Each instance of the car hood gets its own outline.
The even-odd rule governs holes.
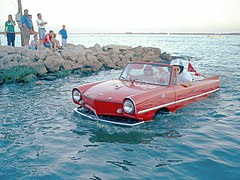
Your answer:
[[[109,81],[103,82],[93,86],[83,93],[84,96],[97,100],[106,101],[118,102],[122,102],[124,98],[139,94],[140,93],[144,93],[153,90],[157,88],[161,88],[161,86],[154,85],[142,83],[135,83],[137,82],[132,83],[128,81],[115,80],[111,80]]]

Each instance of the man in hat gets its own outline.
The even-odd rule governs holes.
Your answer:
[[[192,77],[190,73],[186,71],[184,71],[184,66],[182,60],[173,60],[171,63],[172,67],[173,65],[173,70],[175,71],[174,82],[176,84],[187,82],[192,82]]]

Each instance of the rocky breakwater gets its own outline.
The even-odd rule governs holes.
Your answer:
[[[97,44],[93,47],[87,48],[81,45],[68,44],[68,46],[61,51],[52,52],[50,49],[45,48],[41,48],[38,50],[31,50],[26,47],[22,47],[0,46],[0,85],[6,83],[14,83],[23,82],[27,83],[32,81],[41,80],[53,80],[57,78],[65,77],[67,75],[74,73],[80,74],[80,76],[87,76],[92,74],[103,70],[114,69],[120,69],[124,67],[129,61],[137,61],[154,60],[159,59],[161,52],[160,48],[144,47],[140,46],[124,50],[114,51],[101,46]]]

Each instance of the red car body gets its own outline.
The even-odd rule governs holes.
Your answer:
[[[175,72],[173,66],[159,62],[130,62],[123,71],[119,79],[93,83],[74,88],[72,91],[73,102],[79,106],[74,111],[85,117],[95,120],[107,122],[120,125],[133,126],[152,120],[156,113],[168,111],[173,112],[186,105],[195,101],[206,97],[219,89],[220,85],[220,77],[218,76],[206,77],[200,76],[200,78],[196,76],[198,80],[194,80],[190,83],[184,83],[174,84],[173,81]],[[140,81],[137,76],[144,70],[141,69],[147,66],[152,66],[156,70],[163,67],[168,75],[165,84]],[[134,76],[131,77],[131,70],[135,72]],[[130,70],[125,70],[129,68]]]

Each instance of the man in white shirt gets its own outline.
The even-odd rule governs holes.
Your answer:
[[[42,16],[41,13],[38,13],[37,16],[38,18],[36,22],[38,26],[39,30],[38,28],[39,36],[39,45],[43,45],[44,41],[45,31],[46,33],[45,26],[47,23],[46,21],[42,20]]]
[[[192,82],[192,77],[190,73],[186,71],[184,71],[184,66],[182,61],[180,60],[173,60],[171,64],[173,67],[173,71],[174,69],[176,76],[175,74],[174,80],[175,82],[174,83],[178,84],[188,82]]]

